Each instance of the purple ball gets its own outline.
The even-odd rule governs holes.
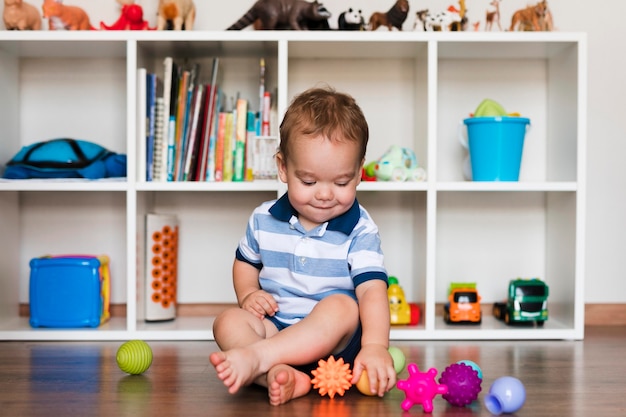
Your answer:
[[[481,390],[481,384],[482,380],[478,377],[478,372],[472,367],[463,363],[454,363],[445,368],[439,379],[439,384],[445,384],[448,388],[448,392],[442,396],[446,400],[451,404],[455,406],[462,407],[469,404],[473,401],[477,399],[478,395]]]

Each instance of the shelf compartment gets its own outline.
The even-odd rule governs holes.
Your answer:
[[[446,303],[449,283],[454,282],[475,282],[484,303],[492,303],[506,298],[509,280],[519,277],[526,278],[538,277],[546,282],[550,287],[549,305],[561,305],[559,321],[574,329],[576,320],[574,307],[580,290],[577,284],[581,271],[577,270],[576,224],[577,208],[576,192],[476,192],[471,194],[454,192],[438,192],[437,227],[437,253],[435,287],[436,303]]]
[[[106,255],[110,256],[111,286],[111,302],[116,303],[125,302],[126,263],[127,259],[125,222],[126,216],[126,192],[101,192],[92,190],[79,192],[61,191],[0,191],[0,211],[2,215],[3,235],[10,237],[3,246],[3,254],[0,258],[0,268],[3,272],[3,278],[0,289],[0,331],[11,325],[19,315],[19,305],[29,303],[29,280],[30,272],[29,261],[34,258],[47,255],[87,254],[94,255]]]
[[[137,193],[137,212],[136,216],[137,236],[137,275],[138,288],[143,288],[144,283],[145,245],[145,214],[151,213],[173,214],[177,216],[179,224],[177,287],[177,299],[179,304],[212,304],[237,303],[232,284],[232,264],[239,241],[245,233],[248,220],[254,209],[263,202],[278,198],[275,190],[241,192],[225,191],[220,193],[188,191],[175,192],[157,191],[142,191]],[[137,320],[142,321],[145,312],[140,311],[142,303],[137,302]],[[217,245],[210,242],[220,241]]]
[[[463,164],[468,152],[458,141],[460,133],[466,131],[461,121],[470,115],[484,98],[490,98],[498,102],[509,112],[517,112],[530,119],[530,127],[526,134],[519,181],[576,182],[580,175],[577,158],[581,141],[578,135],[585,135],[578,120],[585,120],[584,104],[581,100],[584,93],[586,73],[581,63],[582,57],[580,39],[573,37],[540,43],[530,41],[522,37],[513,42],[501,36],[498,41],[464,42],[458,41],[442,42],[438,44],[437,74],[438,80],[437,113],[437,180],[442,181],[463,181]]]
[[[288,74],[287,95],[289,101],[296,95],[309,88],[328,85],[342,92],[347,92],[353,96],[361,107],[368,122],[370,131],[366,162],[376,160],[386,152],[390,145],[395,145],[407,147],[415,151],[419,164],[428,171],[428,150],[427,143],[428,121],[428,46],[426,42],[412,41],[399,42],[392,45],[381,40],[364,43],[341,41],[292,41],[288,41]],[[371,59],[379,54],[385,59]]]

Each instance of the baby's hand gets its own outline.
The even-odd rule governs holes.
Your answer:
[[[270,294],[263,290],[256,290],[246,296],[241,303],[241,308],[250,312],[261,319],[262,319],[266,316],[274,316],[278,310],[278,306],[275,299]]]
[[[366,370],[372,392],[380,397],[395,386],[396,380],[396,375],[391,356],[385,346],[376,344],[367,344],[362,347],[355,360],[353,374],[352,384],[356,384],[359,380],[363,371]]]

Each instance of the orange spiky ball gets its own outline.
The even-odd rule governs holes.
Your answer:
[[[318,362],[318,368],[312,371],[314,377],[311,381],[314,389],[318,389],[321,396],[328,394],[330,398],[334,398],[334,394],[344,395],[345,391],[351,387],[352,372],[349,368],[349,364],[343,362],[343,358],[336,359],[331,355],[327,361],[320,359]]]

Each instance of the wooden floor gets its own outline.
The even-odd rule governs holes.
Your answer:
[[[150,369],[142,376],[125,375],[116,365],[115,354],[121,342],[48,342],[42,343],[20,342],[0,342],[0,416],[68,416],[75,417],[98,416],[161,416],[278,417],[407,416],[424,414],[421,406],[416,405],[407,413],[403,413],[400,404],[404,398],[404,392],[394,389],[382,399],[363,396],[354,389],[332,400],[313,391],[307,396],[278,407],[268,405],[266,391],[253,386],[235,395],[228,395],[208,361],[208,354],[217,347],[211,342],[148,342],[154,351],[154,360]],[[626,415],[626,327],[587,327],[584,342],[568,341],[406,342],[392,342],[394,346],[401,348],[410,362],[416,363],[422,370],[435,366],[440,372],[449,364],[465,359],[477,362],[483,373],[482,391],[476,401],[463,409],[452,406],[439,396],[435,399],[433,416],[491,416],[484,405],[483,399],[491,384],[498,377],[508,375],[517,377],[524,383],[527,393],[526,403],[515,416],[582,416],[605,417]],[[408,377],[406,369],[399,378]]]

